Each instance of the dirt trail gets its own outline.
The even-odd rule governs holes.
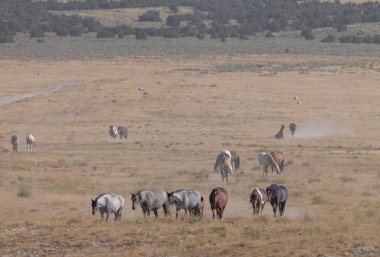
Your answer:
[[[4,97],[0,97],[0,106],[13,103],[18,101],[37,96],[46,95],[52,94],[75,86],[80,82],[77,81],[68,81],[66,82],[54,85],[47,86],[47,87],[41,90],[33,92],[31,92],[19,95],[8,96]]]

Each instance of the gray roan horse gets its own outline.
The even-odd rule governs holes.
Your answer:
[[[168,191],[167,194],[170,204],[175,204],[176,206],[176,219],[178,216],[178,214],[181,209],[185,209],[185,214],[187,217],[187,212],[189,212],[190,216],[194,215],[201,214],[202,203],[202,199],[201,195],[197,190],[193,189],[185,190],[187,189],[182,189],[169,193]]]
[[[209,196],[209,201],[210,203],[213,216],[214,219],[215,217],[215,209],[216,211],[217,217],[222,220],[223,220],[223,213],[225,208],[228,201],[228,195],[226,190],[222,187],[215,187],[211,192]]]
[[[235,170],[236,171],[240,169],[240,158],[237,152],[236,151],[232,151],[224,150],[220,152],[217,157],[214,164],[214,172],[216,172],[218,167],[220,167],[221,162],[223,161],[225,157],[229,157],[231,160],[231,164],[234,166]]]
[[[109,133],[110,135],[113,140],[114,142],[116,138],[118,134],[118,132],[117,127],[113,125],[110,125],[109,129]]]
[[[253,209],[253,215],[257,214],[262,213],[264,207],[267,200],[267,195],[265,190],[263,189],[255,188],[252,192],[250,196],[250,201],[252,205]]]
[[[13,148],[13,152],[17,152],[18,150],[19,139],[17,135],[12,135],[11,138],[11,143]]]
[[[281,174],[281,171],[278,165],[270,154],[263,152],[262,152],[258,154],[258,159],[260,167],[261,175],[268,175],[268,170],[269,166],[273,166],[276,170],[278,174]],[[273,174],[273,169],[272,171],[272,176]]]
[[[277,219],[276,214],[277,208],[279,208],[280,216],[280,218],[283,214],[285,209],[286,202],[288,197],[288,191],[287,187],[283,185],[273,184],[272,185],[266,188],[266,191],[268,199],[272,206],[274,214],[274,219]]]
[[[167,193],[164,191],[158,191],[142,190],[131,194],[132,208],[134,211],[139,203],[141,207],[143,212],[144,218],[150,215],[150,211],[154,212],[156,219],[158,216],[158,212],[156,211],[162,207],[163,207],[165,215],[169,214],[169,203]]]
[[[99,211],[103,220],[103,216],[105,212],[106,214],[106,221],[108,221],[109,215],[114,212],[115,217],[115,221],[121,219],[121,216],[124,203],[124,199],[121,195],[117,194],[110,194],[104,193],[106,194],[102,194],[95,198],[95,200],[91,199],[92,205],[92,211],[93,215],[95,215],[98,209]]]

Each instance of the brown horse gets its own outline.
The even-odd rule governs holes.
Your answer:
[[[225,208],[228,201],[228,196],[227,192],[224,188],[220,187],[215,187],[211,192],[209,198],[210,203],[213,216],[213,218],[215,218],[215,214],[214,211],[216,210],[217,217],[222,220],[223,220],[223,213]]]
[[[291,132],[291,133],[293,137],[296,130],[296,124],[295,123],[291,123],[289,126],[289,128]]]
[[[263,189],[255,188],[252,192],[250,196],[250,201],[252,205],[253,209],[253,215],[257,214],[262,213],[264,207],[267,200],[267,194],[265,190]]]
[[[231,158],[229,157],[225,157],[221,163],[220,165],[220,169],[222,180],[223,183],[225,177],[227,182],[228,182],[228,174],[232,175],[232,167]]]
[[[231,162],[236,172],[239,168],[240,170],[240,158],[237,152],[236,151],[232,151],[224,150],[220,152],[217,157],[214,164],[214,170],[216,173],[218,166],[219,168],[221,163],[225,157],[229,157],[231,158]]]
[[[281,173],[284,173],[285,161],[285,156],[283,152],[281,151],[273,151],[269,154],[273,157],[274,160],[277,164],[279,168]],[[273,169],[276,168],[274,164],[272,162],[271,166],[272,170],[272,175],[273,173]]]
[[[231,155],[231,164],[234,166],[235,172],[240,169],[240,158],[237,152],[235,151],[230,151]]]
[[[285,125],[281,125],[281,127],[279,131],[275,136],[275,139],[283,139],[283,131],[285,127]]]

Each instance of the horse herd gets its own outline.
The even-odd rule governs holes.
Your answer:
[[[225,178],[228,183],[228,175],[234,175],[233,171],[235,168],[235,173],[240,167],[240,157],[236,151],[223,150],[218,154],[214,164],[214,172],[216,172],[219,166],[220,174],[223,182]],[[260,167],[261,175],[263,176],[269,174],[268,170],[271,166],[272,174],[273,176],[276,169],[277,174],[282,175],[285,170],[285,154],[281,151],[271,151],[270,153],[262,152],[258,153],[258,160]]]
[[[153,211],[157,219],[158,211],[162,206],[165,216],[170,214],[169,209],[170,205],[175,205],[176,209],[176,219],[181,210],[185,210],[185,215],[196,216],[203,217],[204,205],[204,199],[200,192],[194,189],[182,189],[171,192],[156,190],[142,190],[135,192],[131,192],[132,210],[136,210],[136,206],[140,205],[144,218],[150,215],[150,212]],[[283,215],[288,195],[288,188],[284,185],[273,184],[265,189],[254,188],[250,195],[250,199],[253,209],[253,215],[261,213],[267,201],[272,205],[274,215],[274,219],[277,219],[277,208],[279,211],[279,218]],[[110,194],[104,193],[91,200],[92,212],[93,216],[99,210],[102,219],[104,219],[104,213],[106,213],[106,222],[111,214],[115,214],[115,221],[120,220],[124,204],[124,198],[119,194]],[[223,220],[223,213],[228,201],[228,194],[225,188],[221,187],[214,187],[209,194],[209,201],[213,218],[217,217],[218,219]]]
[[[122,141],[124,137],[126,141],[127,140],[128,134],[128,130],[126,127],[120,126],[118,127],[111,125],[109,129],[109,133],[114,142],[116,139],[118,135]],[[26,139],[27,149],[26,147],[27,152],[33,152],[36,146],[36,139],[30,132],[26,133]],[[18,152],[18,148],[20,141],[18,135],[12,135],[10,141],[12,146],[13,152]]]
[[[26,133],[26,137],[27,149],[26,147],[27,151],[28,151],[32,152],[36,146],[36,138],[30,133]],[[18,152],[19,139],[17,135],[12,135],[11,138],[11,142],[13,150],[13,152]]]

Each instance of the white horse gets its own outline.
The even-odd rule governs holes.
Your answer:
[[[193,189],[188,190],[180,189],[182,190],[178,190],[171,193],[167,193],[169,201],[169,204],[173,204],[173,202],[176,206],[176,219],[178,216],[178,214],[181,209],[185,209],[185,214],[186,216],[188,211],[190,214],[190,216],[198,214],[200,215],[202,206],[202,199],[201,195],[197,190]],[[203,209],[202,212],[203,214]]]
[[[157,190],[152,191],[148,190],[142,190],[135,192],[136,193],[131,192],[132,210],[135,210],[139,203],[141,207],[143,212],[144,218],[150,215],[150,211],[154,212],[156,219],[158,216],[158,209],[163,208],[165,216],[169,214],[169,203],[167,194],[165,191]]]
[[[109,129],[109,133],[110,135],[113,140],[114,142],[118,134],[118,130],[116,126],[112,125],[110,125]]]
[[[33,150],[36,146],[36,139],[32,134],[28,133],[26,135],[27,151],[29,150],[31,153]]]
[[[110,194],[104,193],[106,194],[102,194],[95,198],[95,200],[91,199],[92,205],[92,211],[93,215],[95,215],[98,209],[99,211],[103,220],[103,216],[105,212],[106,214],[106,221],[108,221],[108,218],[111,213],[114,213],[115,217],[115,221],[121,219],[121,215],[124,204],[124,199],[121,195],[117,194]]]
[[[265,172],[265,175],[268,175],[268,170],[269,166],[275,167],[276,170],[278,174],[281,174],[281,171],[278,165],[275,161],[274,158],[268,153],[262,152],[258,154],[258,159],[260,167],[261,175],[263,176]],[[273,172],[272,170],[272,175],[274,175]]]

